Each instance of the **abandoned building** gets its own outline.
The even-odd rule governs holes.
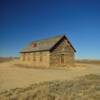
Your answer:
[[[63,66],[67,66],[69,64],[74,62],[74,58],[76,50],[74,48],[71,43],[65,35],[61,35],[59,36],[58,36],[46,39],[35,41],[31,42],[28,46],[20,51],[20,58],[21,62],[29,64],[32,64],[30,65],[37,67],[35,66],[39,67],[37,66],[41,67],[45,67],[56,66],[56,67]]]

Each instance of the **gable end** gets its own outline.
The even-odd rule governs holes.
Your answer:
[[[76,51],[69,40],[68,39],[65,35],[63,36],[62,37],[50,50],[51,52],[62,42],[65,38],[69,44],[74,51],[75,53]]]

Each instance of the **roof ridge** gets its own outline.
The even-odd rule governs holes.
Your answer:
[[[59,37],[61,37],[66,36],[64,34],[62,35],[58,35],[46,38],[42,39],[34,40],[30,43],[36,42],[48,40]]]

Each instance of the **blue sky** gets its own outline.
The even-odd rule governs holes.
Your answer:
[[[28,43],[34,40],[46,38],[57,35],[62,34],[63,34],[67,35],[76,49],[77,50],[76,57],[77,58],[85,59],[89,58],[94,59],[100,59],[100,0],[0,0],[0,56],[19,56],[19,52],[21,48],[25,47]]]

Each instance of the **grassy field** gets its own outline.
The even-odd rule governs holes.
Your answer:
[[[74,80],[68,81],[67,80],[63,81],[57,81],[45,82],[37,84],[33,84],[26,88],[19,88],[13,89],[9,91],[2,92],[0,95],[0,100],[100,100],[100,75],[96,75],[90,74],[91,75],[86,75],[82,77],[80,77]]]
[[[77,63],[83,64],[81,63],[87,64],[91,64],[100,65],[100,60],[90,60],[86,59],[88,60],[76,60],[76,64]]]
[[[9,57],[0,57],[0,63],[11,61],[13,58]]]
[[[0,100],[100,100],[100,66],[99,64],[83,63],[76,63],[76,66],[69,67],[65,69],[63,68],[58,68],[60,69],[55,68],[45,69],[39,69],[29,68],[21,66],[19,66],[20,64],[18,60],[10,60],[12,61],[8,61],[1,63],[0,64]]]

